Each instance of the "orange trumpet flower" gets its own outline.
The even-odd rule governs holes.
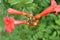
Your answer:
[[[7,9],[9,10],[7,10],[9,14],[19,14],[25,16],[26,16],[29,15],[24,12],[20,11],[10,8]]]
[[[57,6],[57,4],[55,0],[51,0],[51,5],[40,13],[35,16],[36,19],[38,19],[43,16],[47,16],[50,12],[54,12],[59,9],[55,9]]]
[[[15,18],[9,17],[8,16],[3,19],[3,20],[5,24],[5,30],[10,33],[13,29],[14,31],[15,25],[22,24],[27,24],[27,21],[15,20],[13,19]]]

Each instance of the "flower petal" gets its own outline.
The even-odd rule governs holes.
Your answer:
[[[56,5],[58,6],[55,8],[56,13],[55,13],[57,16],[59,11],[60,13],[60,5]]]
[[[14,19],[11,17],[7,17],[9,16],[6,17],[3,19],[6,26],[5,27],[5,28],[7,32],[12,32],[10,31],[14,30]]]
[[[6,31],[10,33],[11,31],[10,27],[7,25],[6,24],[5,29]]]
[[[12,17],[8,17],[8,16],[3,19],[3,20],[5,24],[10,24],[10,23],[14,24],[14,19]]]
[[[5,30],[8,32],[10,32],[14,30],[14,25],[9,25],[11,24],[5,26]]]
[[[57,5],[56,1],[55,0],[51,0],[51,6],[55,8]]]

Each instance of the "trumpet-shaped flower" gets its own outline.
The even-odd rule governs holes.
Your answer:
[[[9,9],[7,10],[9,14],[20,14],[25,16],[29,15],[24,12],[20,11],[10,8],[7,8]]]
[[[51,0],[51,5],[40,13],[35,16],[36,19],[38,19],[43,16],[47,16],[50,12],[57,12],[55,14],[57,15],[59,11],[60,13],[60,5],[57,5],[56,1],[55,0]]]
[[[7,32],[11,32],[13,29],[14,31],[15,25],[22,24],[26,24],[26,21],[14,20],[14,18],[10,17],[6,16],[8,17],[6,17],[3,19],[5,24],[5,29]]]

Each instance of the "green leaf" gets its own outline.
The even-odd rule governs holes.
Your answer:
[[[56,24],[60,25],[60,19],[56,19],[58,20],[55,20]]]
[[[34,1],[32,0],[23,0],[23,1],[25,4],[32,3]]]
[[[8,0],[8,4],[9,2],[12,6],[13,5],[20,3],[25,4],[32,3],[34,1],[32,0]]]
[[[8,0],[8,4],[9,3],[12,5],[14,5],[21,2],[23,0]]]
[[[0,4],[2,1],[0,0]]]
[[[54,31],[52,36],[55,37],[57,33],[56,34],[56,30],[55,33]]]
[[[48,0],[43,0],[40,2],[41,6],[46,7],[50,6],[49,5],[47,1]]]

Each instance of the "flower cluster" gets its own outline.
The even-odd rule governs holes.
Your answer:
[[[44,10],[40,13],[34,16],[33,16],[32,12],[31,14],[28,14],[24,12],[20,11],[10,8],[8,8],[8,13],[11,14],[17,14],[25,16],[29,16],[29,19],[25,20],[21,21],[23,20],[16,20],[12,17],[9,17],[7,16],[3,19],[5,24],[5,28],[7,32],[10,32],[15,29],[13,28],[17,25],[22,24],[26,24],[30,26],[36,26],[39,21],[39,17],[40,18],[44,16],[46,16],[51,12],[57,12],[55,13],[57,16],[59,11],[60,13],[60,5],[57,5],[56,1],[55,0],[51,0],[51,5]]]

